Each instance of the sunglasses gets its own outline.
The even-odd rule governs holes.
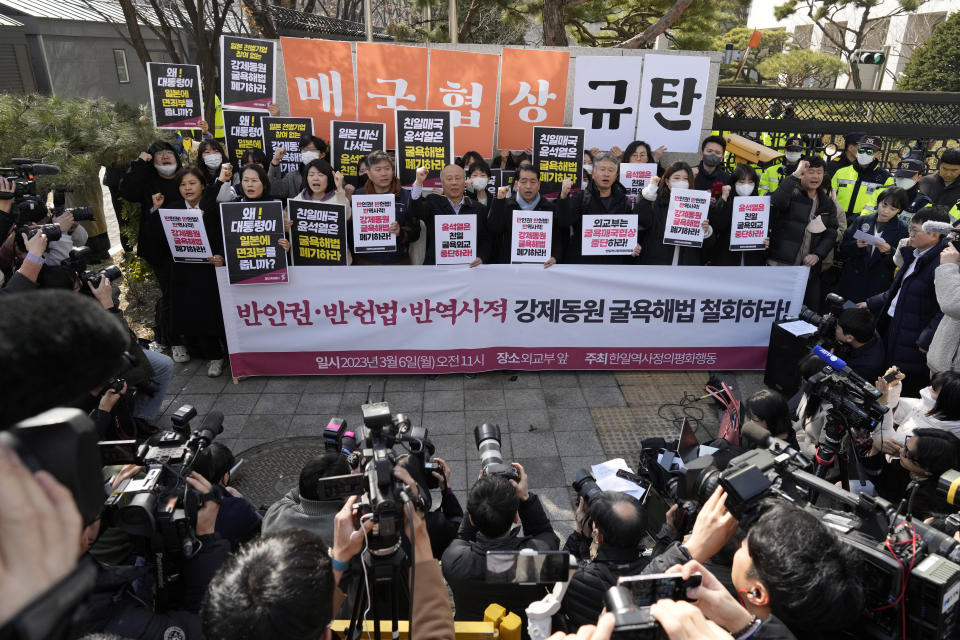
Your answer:
[[[876,151],[875,149],[864,147],[862,147],[858,149],[858,153],[866,154],[869,155],[874,155]]]

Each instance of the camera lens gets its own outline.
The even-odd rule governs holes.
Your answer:
[[[475,439],[481,461],[481,466],[485,467],[492,463],[496,463],[503,464],[501,445],[501,433],[498,425],[491,425],[486,423],[475,427]]]
[[[580,468],[576,473],[572,486],[577,493],[579,497],[584,498],[589,505],[603,492],[597,484],[595,479],[587,469]]]

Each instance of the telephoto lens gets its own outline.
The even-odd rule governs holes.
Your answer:
[[[481,467],[485,475],[499,475],[519,481],[519,477],[514,467],[504,462],[501,449],[501,434],[499,426],[486,423],[475,427],[475,439],[480,457]]]
[[[595,479],[587,469],[581,468],[576,472],[575,479],[572,484],[573,489],[578,493],[578,496],[584,499],[588,505],[593,503],[593,501],[603,493],[597,484]]]
[[[52,242],[60,240],[62,235],[62,231],[59,225],[55,224],[45,224],[26,230],[25,232],[28,238],[32,238],[38,233],[43,233],[47,238],[48,242]]]

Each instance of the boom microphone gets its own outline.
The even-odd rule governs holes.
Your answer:
[[[934,221],[927,221],[922,224],[922,230],[927,233],[933,233],[941,235],[947,235],[958,232],[958,229],[949,223]]]
[[[30,159],[24,158],[12,158],[11,162],[22,170],[35,175],[56,175],[61,173],[60,167],[54,165],[39,163],[33,163]]]
[[[872,387],[873,385],[867,381],[848,366],[846,362],[842,359],[818,345],[815,345],[811,351],[828,365],[836,371],[848,376],[860,383]]]

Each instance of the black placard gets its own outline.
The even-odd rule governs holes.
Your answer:
[[[199,69],[197,65],[150,62],[147,66],[151,108],[155,126],[160,129],[199,129],[203,114],[203,104]]]
[[[286,252],[278,245],[278,241],[285,237],[282,202],[277,201],[220,203],[226,263],[231,285],[286,283],[288,279]]]
[[[357,165],[360,160],[375,150],[385,151],[385,123],[340,121],[334,120],[331,124],[330,136],[332,153],[331,157],[333,169],[342,173],[349,184],[356,184],[358,178]]]
[[[261,121],[263,126],[263,149],[268,159],[272,158],[274,152],[280,146],[284,146],[287,151],[280,163],[281,172],[285,174],[290,171],[299,171],[301,162],[299,144],[304,135],[313,135],[313,123],[312,118],[293,117],[263,117]]]
[[[584,132],[583,128],[557,127],[534,127],[533,152],[533,165],[537,168],[541,185],[541,194],[545,197],[553,197],[559,194],[564,179],[571,179],[574,188],[578,188],[582,180],[584,140]]]
[[[259,40],[223,35],[221,39],[221,102],[223,109],[241,109],[266,111],[269,106],[275,102],[275,44],[268,40]]]
[[[225,161],[233,164],[235,168],[239,168],[240,159],[244,152],[253,149],[263,150],[263,142],[261,114],[257,112],[241,111],[230,111],[224,110],[223,115],[226,149],[228,157]]]
[[[347,265],[346,225],[346,207],[341,204],[288,199],[288,208],[293,225],[292,230],[292,262],[297,266]]]
[[[416,169],[424,165],[429,171],[424,185],[428,187],[440,187],[440,173],[445,166],[453,162],[453,136],[449,111],[418,111],[397,109],[396,113],[397,157],[397,172],[402,185],[410,185],[416,180]]]

